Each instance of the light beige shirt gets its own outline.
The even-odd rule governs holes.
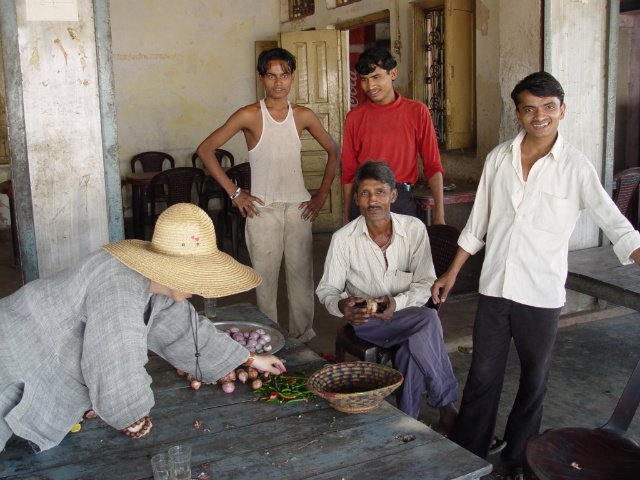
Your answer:
[[[415,217],[391,213],[393,233],[391,243],[386,250],[387,266],[381,249],[370,237],[364,217],[360,216],[334,233],[325,262],[324,272],[316,292],[320,300],[331,314],[339,317],[343,316],[338,307],[339,300],[350,296],[376,298],[385,295],[394,296],[396,303],[396,311],[407,307],[424,305],[430,297],[430,288],[436,277],[425,225]]]
[[[594,168],[588,159],[559,135],[550,153],[536,162],[529,173],[527,181],[523,182],[520,145],[526,133],[522,130],[517,137],[496,147],[487,157],[472,211],[458,242],[465,251],[475,255],[485,244],[483,240],[486,233],[486,252],[480,279],[479,292],[485,295],[503,298],[534,307],[557,308],[564,304],[566,292],[564,287],[568,268],[568,245],[569,239],[582,210],[602,229],[614,245],[614,250],[622,264],[632,263],[628,256],[640,245],[640,235],[622,214],[602,187]]]

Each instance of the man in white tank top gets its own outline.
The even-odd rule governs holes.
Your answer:
[[[197,149],[197,153],[214,178],[226,191],[244,216],[248,216],[246,227],[247,244],[253,268],[262,275],[262,283],[256,288],[258,308],[270,318],[278,322],[276,303],[279,269],[284,254],[289,309],[289,332],[304,343],[316,335],[312,328],[314,305],[314,297],[311,221],[315,220],[328,195],[339,164],[340,150],[314,113],[308,108],[288,102],[287,97],[295,77],[296,59],[291,53],[283,49],[275,48],[261,53],[258,60],[259,80],[264,85],[265,99],[244,107],[235,112],[224,125],[213,132]],[[225,174],[213,152],[240,131],[244,132],[251,166],[251,191],[239,189]],[[329,154],[321,186],[315,195],[311,196],[305,187],[302,174],[300,134],[306,129]]]

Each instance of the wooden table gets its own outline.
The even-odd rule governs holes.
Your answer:
[[[265,479],[379,479],[476,479],[491,472],[491,464],[473,455],[387,403],[371,413],[355,415],[337,412],[321,398],[309,403],[275,404],[258,401],[248,385],[238,384],[234,393],[225,395],[218,385],[205,385],[195,392],[183,377],[179,377],[171,366],[156,356],[151,356],[147,368],[152,378],[156,404],[151,412],[153,428],[149,435],[136,441],[109,427],[99,419],[85,420],[79,433],[68,435],[58,447],[36,455],[25,441],[13,437],[0,455],[0,477],[7,479],[148,479],[152,477],[150,458],[176,444],[188,444],[192,450],[192,479],[204,471],[212,480]],[[308,376],[327,362],[284,331],[286,345],[278,354],[286,363],[288,371]],[[217,309],[217,321],[242,320],[275,325],[251,304],[245,303]],[[203,421],[198,429],[193,426],[196,421]]]
[[[621,265],[613,250],[613,246],[591,248],[569,252],[569,271],[565,285],[567,289],[573,290],[582,293],[625,307],[640,311],[640,268],[637,264]]]
[[[430,189],[425,186],[416,184],[413,189],[413,197],[418,211],[418,215],[426,225],[431,225],[432,217],[432,211],[435,206],[435,202]],[[443,205],[467,203],[474,203],[476,195],[476,186],[466,186],[458,187],[452,191],[447,191],[443,192]]]

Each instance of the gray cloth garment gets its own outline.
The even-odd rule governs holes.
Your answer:
[[[56,446],[88,409],[93,408],[106,423],[117,429],[122,429],[148,414],[154,404],[150,377],[143,366],[147,363],[147,349],[156,353],[177,368],[195,374],[195,347],[192,324],[198,323],[199,362],[204,382],[213,382],[247,360],[248,351],[212,325],[205,317],[199,317],[188,301],[177,303],[165,296],[149,294],[150,281],[103,250],[97,250],[76,265],[49,278],[30,282],[11,296],[0,300],[0,451],[13,433],[34,443],[43,451]],[[150,306],[148,325],[144,324],[144,311]]]

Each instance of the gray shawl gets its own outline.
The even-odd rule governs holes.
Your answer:
[[[117,429],[122,429],[148,414],[154,404],[150,377],[144,367],[147,361],[147,349],[156,353],[177,368],[195,374],[195,349],[192,324],[198,323],[199,362],[204,382],[213,382],[247,360],[248,351],[219,331],[204,317],[199,317],[188,301],[177,303],[165,296],[149,294],[150,281],[103,250],[97,250],[77,265],[48,278],[30,282],[12,295],[0,300],[0,452],[12,433],[35,443],[42,451],[57,446],[87,409],[93,408],[106,423]]]

